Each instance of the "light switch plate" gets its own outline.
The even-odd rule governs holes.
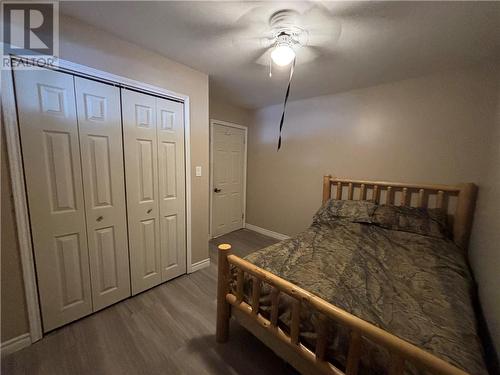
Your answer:
[[[201,177],[202,175],[202,167],[200,166],[196,166],[195,171],[196,177]]]

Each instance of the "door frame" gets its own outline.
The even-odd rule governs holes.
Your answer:
[[[243,217],[242,228],[245,228],[246,224],[246,203],[247,181],[247,161],[248,139],[248,127],[243,125],[238,124],[221,120],[211,119],[210,122],[210,173],[209,180],[210,192],[209,190],[210,204],[209,210],[210,214],[209,227],[210,238],[214,238],[213,233],[213,188],[214,190],[213,181],[213,133],[214,125],[220,125],[239,129],[244,130],[244,155],[243,178]]]
[[[21,150],[14,85],[13,60],[24,61],[26,59],[10,54],[10,68],[1,70],[2,106],[2,113],[5,130],[9,167],[11,178],[17,234],[17,238],[19,245],[29,327],[29,337],[31,344],[39,340],[43,337],[40,305],[33,252],[33,248],[26,192],[26,188]],[[197,268],[192,265],[192,257],[191,174],[190,117],[190,99],[188,95],[178,93],[162,88],[65,60],[58,58],[58,66],[38,66],[44,68],[71,74],[120,87],[135,90],[184,103],[185,164],[186,214],[186,259],[187,273],[193,273]]]

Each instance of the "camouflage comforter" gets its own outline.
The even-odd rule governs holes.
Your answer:
[[[376,225],[339,220],[328,223],[315,223],[310,228],[293,238],[260,250],[247,256],[247,260],[319,296],[329,302],[379,327],[408,341],[472,374],[486,374],[480,341],[477,335],[475,314],[472,306],[473,284],[464,254],[449,240],[382,228]],[[329,321],[329,335],[328,358],[341,368],[345,365],[349,331]],[[385,374],[389,357],[385,351],[371,343],[365,341],[360,374]],[[316,314],[306,307],[301,311],[301,341],[313,349],[316,341],[315,327],[318,320]],[[280,298],[279,323],[282,329],[288,331],[291,313],[290,300],[285,296]],[[268,316],[270,309],[269,286],[264,286],[261,301],[261,313]],[[251,283],[246,283],[245,294],[251,296]],[[419,373],[411,366],[407,366],[407,373]]]

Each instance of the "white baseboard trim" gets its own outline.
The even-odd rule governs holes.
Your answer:
[[[266,229],[247,223],[246,222],[245,227],[246,229],[251,230],[264,235],[280,240],[285,240],[290,238],[291,237],[280,233],[279,233]]]
[[[210,258],[208,258],[201,261],[194,263],[191,265],[189,273],[192,273],[207,267],[209,267],[210,263]]]
[[[15,352],[31,345],[31,338],[29,333],[26,333],[19,336],[15,337],[0,344],[1,356],[4,356]]]

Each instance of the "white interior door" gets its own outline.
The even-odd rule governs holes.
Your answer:
[[[48,331],[92,312],[92,304],[81,168],[73,76],[67,74],[39,68],[31,70],[15,70],[15,87],[30,216],[44,331]]]
[[[75,84],[80,144],[81,152],[87,225],[89,255],[92,285],[93,307],[95,311],[130,296],[129,261],[126,216],[121,117],[120,88],[79,77],[74,77]]]
[[[243,227],[244,209],[244,196],[245,150],[245,131],[242,129],[218,124],[214,124],[212,132],[213,183],[212,200],[212,236],[218,236],[239,229]]]
[[[156,98],[145,94],[123,89],[122,94],[122,111],[123,121],[127,199],[129,238],[129,246],[132,294],[138,293],[161,283],[162,279],[160,244],[158,190],[158,154],[156,125],[157,121],[156,112]]]
[[[185,210],[185,176],[184,153],[184,121],[183,104],[165,99],[156,98],[156,113],[157,119],[159,187],[160,235],[162,274],[162,280],[165,281],[186,273]]]

